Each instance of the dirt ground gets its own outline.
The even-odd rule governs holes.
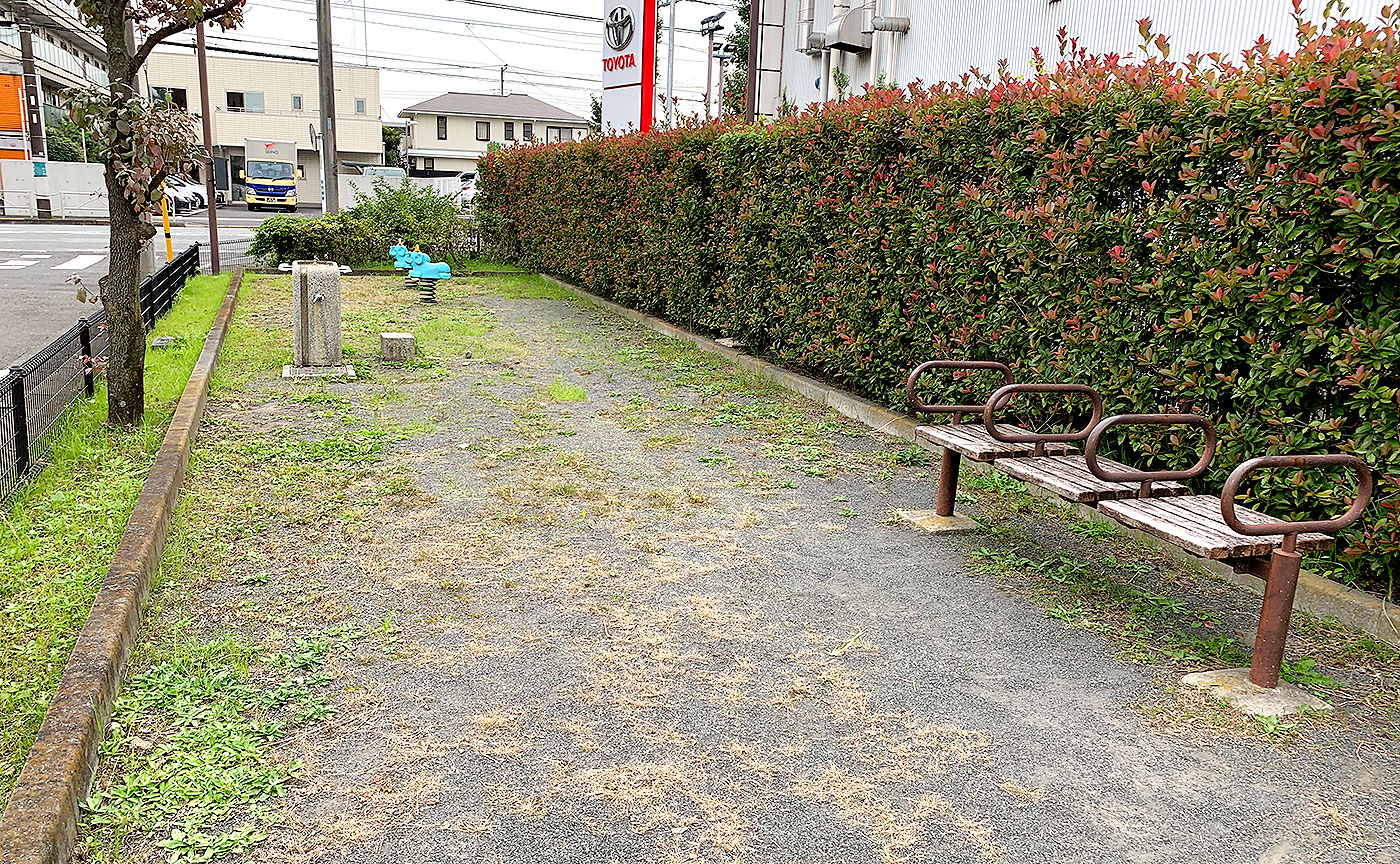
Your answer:
[[[191,842],[190,805],[122,822],[110,802],[128,793],[152,802],[179,750],[175,730],[199,727],[220,695],[149,696],[159,669],[205,676],[210,644],[233,644],[249,699],[226,722],[266,721],[238,758],[281,780],[235,807],[208,805],[200,847],[268,862],[806,862],[1395,861],[1400,840],[1400,707],[1395,654],[1382,645],[1304,617],[1291,644],[1292,674],[1338,706],[1332,716],[1248,722],[1175,685],[1182,671],[1246,663],[1256,598],[1112,537],[995,479],[970,478],[962,506],[989,526],[977,536],[930,538],[900,523],[894,511],[931,506],[937,469],[926,453],[870,431],[695,350],[609,316],[530,277],[453,282],[433,310],[391,280],[346,280],[347,350],[361,380],[307,385],[276,377],[289,355],[284,278],[250,279],[189,480],[176,543],[104,764],[83,847],[89,857],[161,861]],[[376,361],[376,333],[403,329],[418,334],[420,361],[398,368]],[[293,714],[265,694],[291,685]]]

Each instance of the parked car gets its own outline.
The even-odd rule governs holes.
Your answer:
[[[194,195],[180,185],[167,182],[165,186],[165,198],[168,211],[171,215],[191,212],[202,207],[201,198]]]
[[[469,172],[464,172],[460,175],[461,189],[458,199],[459,206],[465,208],[470,204],[477,194],[477,174]]]
[[[398,179],[407,177],[407,172],[402,167],[390,166],[366,165],[361,167],[361,174],[364,176],[383,177],[393,179]]]
[[[189,179],[181,176],[168,176],[165,181],[168,190],[172,188],[177,192],[193,200],[196,208],[202,208],[207,206],[207,196],[205,188]]]

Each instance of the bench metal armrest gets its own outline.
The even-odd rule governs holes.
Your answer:
[[[961,415],[982,412],[983,404],[969,405],[928,404],[919,399],[916,393],[916,385],[919,378],[928,371],[935,369],[964,370],[972,371],[983,370],[997,371],[1002,374],[1005,384],[1010,384],[1013,380],[1012,370],[1005,364],[993,361],[932,360],[921,364],[911,371],[906,382],[906,395],[909,406],[914,412],[936,414],[944,413]]]
[[[1097,424],[1090,433],[1085,446],[1085,456],[1088,468],[1093,475],[1106,481],[1128,483],[1144,483],[1189,480],[1202,476],[1208,468],[1216,453],[1218,441],[1215,427],[1207,418],[1193,414],[1129,414],[1107,417]],[[1204,451],[1195,465],[1191,469],[1170,471],[1114,470],[1103,467],[1097,458],[1102,436],[1107,430],[1116,425],[1164,425],[1169,426],[1188,425],[1201,427],[1205,434]]]
[[[982,411],[984,424],[992,439],[1006,443],[1030,443],[1034,444],[1078,442],[1084,440],[1098,423],[1103,413],[1103,399],[1092,387],[1080,384],[1025,383],[1021,384],[1007,384],[992,394]],[[1009,403],[1016,393],[1049,393],[1078,394],[1087,397],[1092,405],[1092,416],[1085,428],[1072,433],[1007,433],[998,429],[995,422],[995,414]]]
[[[1374,482],[1373,475],[1363,460],[1351,454],[1298,454],[1257,457],[1240,464],[1228,477],[1221,495],[1221,514],[1226,525],[1237,533],[1248,536],[1282,535],[1289,536],[1307,532],[1334,533],[1347,527],[1358,520],[1371,499]],[[1330,467],[1345,466],[1355,469],[1358,476],[1358,489],[1350,508],[1342,515],[1330,520],[1294,522],[1277,521],[1253,524],[1241,522],[1235,512],[1238,490],[1248,475],[1259,469],[1280,468]],[[1291,548],[1285,539],[1286,548]]]

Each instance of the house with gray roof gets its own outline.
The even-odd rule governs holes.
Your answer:
[[[398,116],[409,121],[406,156],[409,175],[427,177],[476,172],[476,161],[494,147],[513,146],[523,142],[550,142],[576,140],[588,134],[588,124],[585,119],[525,94],[506,94],[446,93],[404,109]]]

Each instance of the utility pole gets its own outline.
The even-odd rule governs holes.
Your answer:
[[[718,23],[726,13],[722,11],[702,19],[701,26],[701,32],[706,35],[708,40],[707,51],[707,66],[705,96],[705,118],[707,122],[711,119],[711,106],[713,79],[713,68],[715,60],[715,34],[724,28]]]
[[[668,62],[665,97],[666,101],[666,114],[669,128],[675,128],[673,89],[674,82],[676,31],[676,6],[679,0],[669,0],[669,29]]]
[[[208,218],[211,273],[215,275],[220,274],[220,257],[213,149],[212,120],[204,26],[202,22],[196,27],[196,43],[198,74],[200,86],[201,108],[204,141],[204,145],[208,158],[204,166]]]
[[[317,22],[319,100],[323,162],[323,214],[339,213],[338,188],[338,154],[336,138],[335,117],[334,61],[332,43],[332,17],[330,0],[316,0]]]
[[[46,159],[46,145],[44,132],[42,91],[34,56],[32,27],[22,23],[18,28],[20,40],[21,58],[31,158],[42,160]]]
[[[500,94],[503,98],[505,95],[505,74],[507,69],[507,65],[502,65],[500,71]]]

